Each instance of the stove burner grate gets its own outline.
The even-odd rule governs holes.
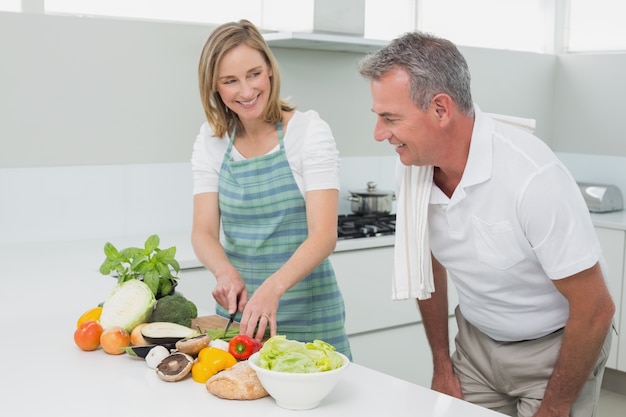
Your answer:
[[[391,235],[395,234],[395,224],[396,218],[395,214],[371,214],[363,215],[350,214],[346,215],[339,215],[338,220],[338,225],[337,230],[339,239],[348,239],[370,237],[387,235]]]

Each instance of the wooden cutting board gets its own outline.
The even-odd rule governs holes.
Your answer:
[[[209,316],[203,316],[193,319],[191,327],[194,329],[198,329],[199,328],[201,332],[212,329],[224,329],[229,319],[216,315],[211,315]],[[238,322],[234,322],[233,325],[238,325]]]
[[[194,329],[199,329],[200,332],[204,332],[207,330],[218,329],[223,330],[228,322],[228,319],[217,315],[212,315],[208,316],[203,316],[193,319],[191,327]],[[234,321],[231,327],[237,327],[241,323]],[[266,333],[266,335],[263,339],[263,341],[267,340],[269,337]],[[266,331],[269,333],[269,330]]]

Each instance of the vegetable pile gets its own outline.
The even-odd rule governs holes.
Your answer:
[[[152,290],[144,281],[132,279],[117,284],[109,294],[101,307],[92,307],[79,317],[74,337],[75,344],[83,351],[93,351],[101,348],[106,354],[116,355],[127,353],[131,356],[145,359],[147,366],[155,370],[156,375],[164,381],[173,382],[183,380],[190,374],[194,381],[204,383],[212,376],[221,371],[231,367],[239,361],[245,359],[260,348],[260,344],[254,339],[239,335],[239,326],[231,326],[228,332],[218,329],[202,332],[191,328],[192,320],[197,317],[197,306],[178,292],[156,299]],[[237,353],[237,357],[230,353],[231,346],[229,343],[233,337],[232,351]]]
[[[119,279],[102,304],[88,308],[77,320],[74,338],[75,346],[84,351],[100,350],[109,355],[119,355],[124,354],[145,360],[146,365],[163,381],[173,382],[188,379],[205,384],[213,376],[246,360],[253,354],[260,351],[259,365],[265,368],[285,372],[298,372],[302,373],[321,372],[338,368],[343,364],[343,359],[330,344],[319,340],[309,343],[287,340],[285,336],[273,336],[264,344],[246,335],[239,335],[239,326],[232,326],[226,331],[222,329],[211,329],[203,331],[191,327],[198,314],[197,306],[178,292],[169,292],[177,277],[170,274],[170,267],[178,273],[178,263],[173,259],[175,248],[160,250],[158,236],[154,235],[147,240],[144,248],[128,248],[119,251],[109,243],[104,247],[107,258],[101,267],[102,274],[116,272]]]

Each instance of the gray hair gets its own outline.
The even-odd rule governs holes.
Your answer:
[[[416,105],[423,110],[427,110],[434,96],[441,93],[449,95],[457,104],[462,112],[469,116],[473,115],[473,102],[471,92],[471,77],[466,60],[455,45],[450,41],[420,32],[411,32],[393,40],[389,45],[361,60],[358,67],[359,73],[365,78],[371,80],[377,80],[389,71],[398,67],[406,70],[410,77],[411,90],[408,95]]]

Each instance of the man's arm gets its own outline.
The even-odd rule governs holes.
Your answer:
[[[560,416],[567,417],[585,382],[595,365],[605,338],[610,330],[615,308],[602,274],[600,266],[596,264],[591,268],[566,278],[553,281],[554,285],[567,299],[569,303],[569,317],[565,326],[563,339],[558,359],[546,389],[544,398],[535,417],[553,416]]]
[[[418,304],[426,334],[431,350],[433,358],[433,376],[431,389],[462,399],[460,384],[454,372],[452,362],[450,357],[448,325],[447,273],[445,268],[432,256],[435,290],[430,299],[418,300]]]

